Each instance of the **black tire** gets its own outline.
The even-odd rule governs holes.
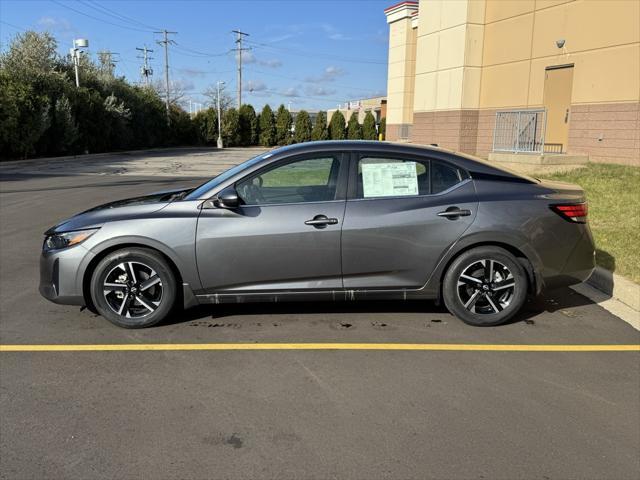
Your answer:
[[[93,304],[100,314],[115,325],[125,328],[143,328],[153,326],[166,318],[173,309],[178,295],[177,283],[171,268],[163,257],[155,251],[143,248],[125,248],[107,254],[98,264],[93,272],[90,287]],[[123,313],[118,313],[118,308]]]
[[[469,325],[478,326],[495,326],[507,322],[518,312],[526,301],[528,285],[527,275],[523,267],[513,255],[503,248],[492,246],[484,246],[471,249],[463,253],[452,262],[445,275],[443,285],[443,298],[448,311]]]

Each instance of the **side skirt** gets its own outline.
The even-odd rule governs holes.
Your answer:
[[[247,303],[273,302],[320,301],[351,301],[374,300],[414,300],[419,299],[432,300],[437,298],[437,294],[430,294],[424,290],[406,289],[398,290],[338,290],[316,291],[288,291],[224,293],[195,295],[200,304]]]

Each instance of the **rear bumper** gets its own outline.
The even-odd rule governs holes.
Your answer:
[[[82,266],[94,256],[94,255],[80,245],[68,249],[50,252],[42,252],[40,259],[40,277],[39,292],[46,299],[58,304],[79,305],[85,305],[82,283]]]
[[[584,230],[582,235],[567,258],[561,271],[556,275],[550,278],[545,278],[545,288],[550,289],[573,285],[586,281],[591,275],[595,269],[595,246],[591,232],[588,226]]]

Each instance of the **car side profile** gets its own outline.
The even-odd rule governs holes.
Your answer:
[[[59,304],[88,305],[114,324],[128,328],[148,327],[162,321],[176,308],[231,302],[394,300],[419,299],[443,301],[450,312],[468,324],[483,326],[503,324],[517,314],[529,294],[585,281],[594,269],[594,244],[587,221],[587,206],[584,191],[576,185],[540,180],[510,172],[474,157],[434,147],[367,141],[328,141],[304,143],[269,151],[232,168],[196,188],[161,192],[95,207],[62,222],[46,232],[41,259],[40,294]]]

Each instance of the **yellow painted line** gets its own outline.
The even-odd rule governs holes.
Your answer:
[[[375,350],[398,351],[497,351],[530,352],[614,352],[630,351],[640,352],[640,345],[622,345],[608,344],[581,345],[499,344],[427,344],[405,343],[208,343],[206,344],[119,344],[35,345],[0,345],[0,352],[67,352],[90,351],[217,351],[240,350]]]

